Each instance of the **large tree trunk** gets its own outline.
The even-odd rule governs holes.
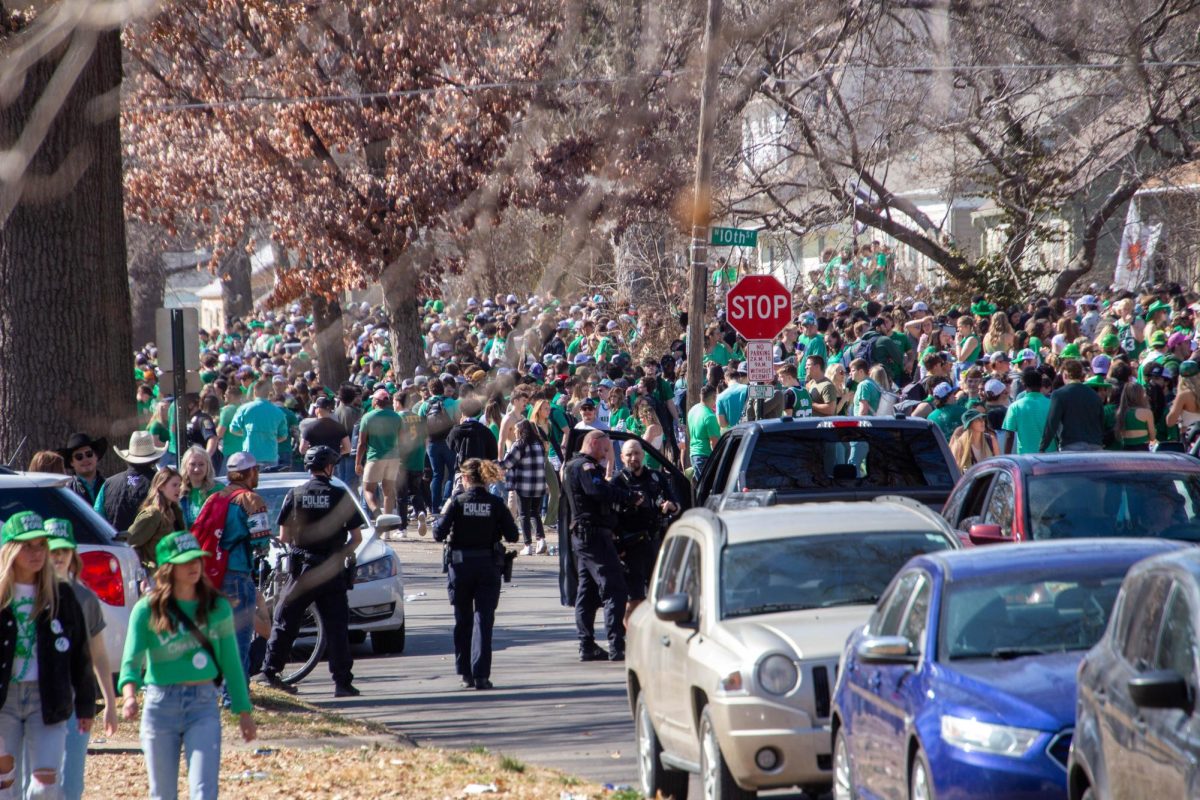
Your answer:
[[[381,276],[385,309],[388,315],[394,361],[392,365],[398,376],[410,376],[418,365],[424,365],[424,356],[421,346],[421,316],[418,309],[419,280],[408,260],[404,259],[387,266]]]
[[[30,163],[23,186],[3,185],[1,192],[25,191],[0,229],[0,449],[7,459],[24,437],[29,437],[19,460],[23,464],[35,450],[61,446],[72,431],[84,431],[122,445],[136,423],[131,358],[131,318],[123,205],[121,140],[116,104],[122,78],[120,35],[117,31],[100,34],[77,31],[73,38],[94,36],[95,48]],[[63,54],[56,51],[30,68],[20,95],[0,113],[0,148],[11,148],[24,128]],[[59,185],[46,179],[62,167],[58,180],[74,172],[70,161],[84,166],[76,182]]]
[[[253,311],[253,299],[251,283],[251,267],[250,256],[242,245],[227,253],[221,261],[219,274],[223,284],[223,293],[222,298],[224,314],[227,324],[237,318],[247,319]]]
[[[133,332],[132,336],[136,346],[154,341],[156,336],[156,309],[163,307],[166,283],[166,274],[161,253],[155,249],[145,248],[134,256],[129,266]]]
[[[313,320],[316,330],[317,357],[321,382],[335,391],[350,379],[344,339],[343,317],[340,302],[336,299],[328,302],[322,295],[312,295]]]

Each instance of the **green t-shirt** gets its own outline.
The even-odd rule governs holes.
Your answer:
[[[906,353],[914,349],[914,345],[910,336],[903,331],[897,329],[888,334],[888,338],[892,339],[900,349],[902,353]]]
[[[707,456],[712,454],[712,448],[709,438],[718,437],[722,434],[716,413],[702,403],[698,403],[687,413],[687,426],[689,438],[689,453],[694,456]]]
[[[300,421],[299,416],[293,411],[285,407],[281,407],[287,422],[288,438],[278,444],[279,464],[290,464],[292,459],[293,449],[293,432],[298,432]]]
[[[718,342],[714,347],[712,351],[706,354],[703,359],[706,362],[714,363],[723,367],[727,365],[733,357],[733,353],[727,345],[723,342]]]
[[[882,394],[880,387],[872,379],[868,378],[857,386],[851,406],[851,414],[859,416],[860,403],[866,402],[870,410],[869,415],[874,415],[878,410]]]
[[[426,457],[426,435],[423,421],[414,411],[406,410],[399,413],[403,435],[403,442],[401,446],[401,456],[405,470],[413,472],[424,472]]]
[[[1014,402],[1009,406],[1002,424],[1002,428],[1013,433],[1016,437],[1013,450],[1017,454],[1038,453],[1051,402],[1050,398],[1039,392],[1026,391]],[[1056,445],[1051,444],[1050,450],[1057,450]]]
[[[240,452],[243,445],[244,437],[230,431],[230,424],[239,407],[233,403],[222,407],[218,421],[218,427],[222,427],[226,431],[221,440],[221,451],[227,457],[236,452]]]
[[[230,424],[231,429],[245,437],[242,449],[251,453],[259,464],[270,465],[278,463],[279,455],[279,439],[288,437],[288,428],[287,419],[281,408],[264,399],[257,399],[239,407]]]
[[[579,335],[567,346],[566,351],[567,361],[573,361],[573,357],[580,352],[584,339],[583,335]]]
[[[828,361],[828,350],[823,336],[818,333],[810,337],[801,334],[797,339],[798,344],[803,348],[804,358],[814,355],[820,356]]]
[[[163,686],[212,681],[218,674],[218,666],[192,634],[183,625],[177,625],[174,632],[159,634],[152,629],[149,597],[142,597],[135,605],[130,616],[118,683],[118,692],[129,682],[139,688],[144,685]],[[217,599],[215,607],[209,612],[207,622],[200,627],[212,644],[231,699],[231,708],[234,713],[250,712],[252,708],[247,685],[234,633],[235,629],[232,608],[224,597]],[[190,618],[195,619],[198,602],[178,600],[181,610]]]
[[[398,445],[403,422],[400,415],[391,408],[382,408],[370,411],[362,417],[360,424],[360,435],[367,434],[366,461],[370,462],[401,457]]]
[[[959,426],[962,418],[967,408],[959,403],[953,403],[931,411],[928,420],[938,425],[948,442],[954,432]]]

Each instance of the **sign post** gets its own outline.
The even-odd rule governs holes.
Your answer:
[[[194,309],[171,309],[161,308],[156,310],[156,338],[159,348],[159,365],[163,372],[164,379],[171,376],[175,417],[175,430],[171,432],[176,444],[176,467],[181,470],[181,462],[186,446],[187,409],[185,399],[190,383],[199,389],[199,381],[195,374],[199,367],[198,311]]]
[[[790,293],[777,278],[765,275],[750,275],[742,278],[730,291],[727,297],[727,322],[747,340],[746,358],[749,386],[748,397],[754,400],[755,419],[762,419],[764,400],[771,395],[774,381],[773,358],[773,339],[780,334],[791,320],[792,303]]]

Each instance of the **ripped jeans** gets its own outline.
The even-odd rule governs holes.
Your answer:
[[[0,774],[0,783],[12,782],[9,787],[0,789],[0,800],[15,800],[21,795],[22,756],[29,759],[27,772],[35,776],[29,783],[27,798],[43,798],[47,800],[61,800],[63,793],[61,769],[67,731],[67,722],[44,725],[39,690],[36,680],[10,685],[4,706],[0,710],[0,753],[14,757],[14,766],[11,772]],[[42,783],[35,775],[42,770],[54,772],[54,783]]]

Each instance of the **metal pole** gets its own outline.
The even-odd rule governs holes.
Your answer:
[[[174,434],[176,443],[176,468],[182,470],[181,462],[185,450],[187,421],[184,400],[186,392],[186,373],[183,311],[179,309],[171,309],[171,324],[174,388],[175,428]]]
[[[722,0],[709,0],[703,44],[705,64],[701,87],[696,163],[696,176],[693,197],[691,267],[689,278],[689,301],[686,409],[680,409],[683,414],[700,401],[700,390],[703,383],[702,367],[707,288],[708,284],[707,254],[711,209],[712,140],[716,114],[717,69],[720,61],[715,41],[718,36],[722,10]]]

